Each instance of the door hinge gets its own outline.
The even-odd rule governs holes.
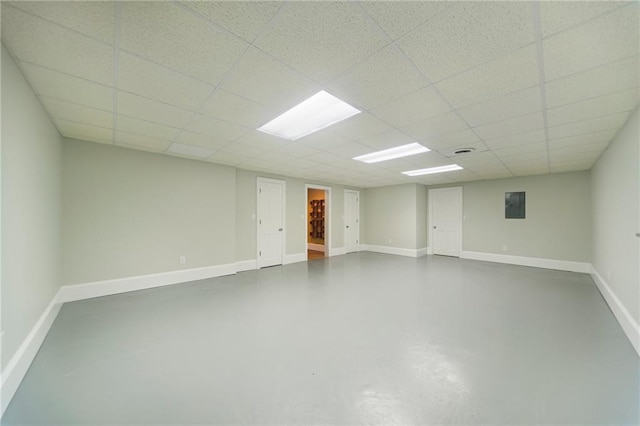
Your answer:
[[[259,220],[259,224],[261,224],[261,220]]]
[[[261,188],[259,188],[259,193],[261,193]]]
[[[356,240],[356,244],[359,244],[359,240]]]
[[[259,252],[259,256],[261,256],[262,255],[260,250]]]

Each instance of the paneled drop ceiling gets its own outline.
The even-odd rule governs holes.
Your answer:
[[[2,2],[2,39],[63,136],[176,156],[209,155],[203,160],[263,172],[363,187],[410,183],[438,184],[590,169],[639,102],[639,6],[637,2],[277,2],[20,2]],[[259,132],[255,129],[322,89],[361,109],[363,113],[293,142]],[[433,151],[413,156],[374,164],[357,163],[352,157],[417,141]],[[465,170],[410,178],[399,172],[455,163]],[[465,147],[475,148],[472,154],[454,155],[454,150]]]

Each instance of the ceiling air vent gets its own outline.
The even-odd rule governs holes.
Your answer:
[[[455,155],[467,154],[472,152],[475,151],[475,148],[460,148],[453,151],[454,156]]]

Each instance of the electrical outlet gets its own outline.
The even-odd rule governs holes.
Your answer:
[[[185,264],[186,262],[186,256],[180,256],[179,259],[179,263],[181,264]]]
[[[507,245],[503,245],[502,247],[502,251],[506,251],[504,252],[508,251],[508,247]]]

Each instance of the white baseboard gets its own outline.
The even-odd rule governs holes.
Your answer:
[[[240,272],[257,269],[257,261],[254,259],[250,260],[247,260],[236,262],[236,272]]]
[[[619,323],[625,334],[640,357],[640,325],[636,322],[628,311],[606,282],[594,267],[592,265],[591,275],[599,290],[605,300]]]
[[[2,372],[1,376],[0,399],[0,418],[3,415],[29,368],[57,315],[61,307],[61,303],[58,302],[59,291],[54,297],[27,336]]]
[[[311,243],[307,243],[307,249],[310,250],[316,251],[325,252],[325,246],[323,245]]]
[[[428,246],[427,249],[427,255],[432,255],[433,253],[433,252],[432,248]]]
[[[284,261],[283,265],[294,263],[307,261],[307,254],[305,251],[304,253],[300,253],[288,255],[286,255]]]
[[[329,256],[333,257],[334,256],[344,255],[346,254],[346,250],[345,247],[339,247],[335,248],[331,248],[329,252]]]
[[[146,289],[216,277],[227,275],[231,275],[236,273],[236,263],[228,264],[153,274],[79,284],[62,286],[58,294],[58,302],[67,302]]]
[[[461,258],[475,260],[534,267],[583,273],[591,273],[591,265],[588,263],[569,261],[551,259],[528,257],[516,256],[481,252],[463,251]]]
[[[409,257],[418,257],[423,255],[423,251],[426,255],[426,248],[418,249],[410,249],[394,247],[363,244],[362,244],[360,246],[360,251],[367,251],[388,254],[404,256]]]
[[[417,249],[416,253],[417,257],[425,256],[425,255],[429,254],[429,248],[427,247],[423,247],[425,248]]]

